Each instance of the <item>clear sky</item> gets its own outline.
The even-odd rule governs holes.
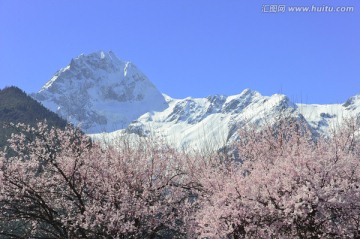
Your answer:
[[[57,70],[68,65],[71,59],[82,53],[89,53],[100,50],[112,51],[121,59],[134,62],[161,91],[175,98],[194,97],[204,97],[215,94],[223,94],[228,95],[240,93],[245,88],[256,90],[265,95],[280,93],[287,94],[294,102],[313,103],[341,103],[351,96],[360,93],[360,0],[268,0],[264,1],[246,0],[65,0],[58,1],[51,0],[0,0],[0,88],[14,84],[29,93],[38,91],[52,76]],[[354,12],[290,12],[290,6],[354,7]],[[279,4],[286,6],[285,12],[271,12],[273,4],[280,9]]]

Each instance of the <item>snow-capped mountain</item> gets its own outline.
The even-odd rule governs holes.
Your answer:
[[[167,108],[168,105],[163,96],[139,69],[135,65],[130,62],[125,62],[118,59],[112,51],[108,52],[100,51],[86,55],[83,54],[71,60],[70,64],[56,72],[54,76],[42,87],[38,93],[32,95],[36,100],[40,101],[43,105],[76,125],[80,125],[84,131],[88,133],[109,132],[123,128],[143,114],[152,111],[161,111]]]
[[[318,105],[314,104],[298,104],[291,102],[287,96],[279,94],[264,96],[257,92],[249,89],[243,90],[240,94],[231,96],[216,95],[205,98],[196,98],[174,99],[169,96],[160,93],[152,83],[132,63],[119,60],[113,53],[101,51],[87,55],[81,55],[73,59],[69,65],[56,73],[34,97],[46,107],[77,125],[78,124],[96,140],[114,143],[123,137],[130,137],[135,140],[144,137],[153,137],[160,138],[179,149],[197,150],[196,149],[213,151],[227,145],[237,139],[239,127],[250,123],[257,125],[273,124],[284,115],[301,120],[312,128],[315,133],[326,134],[334,127],[340,124],[344,118],[351,117],[360,118],[360,95],[354,96],[343,104]]]

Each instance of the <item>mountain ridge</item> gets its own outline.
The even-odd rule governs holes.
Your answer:
[[[247,124],[263,125],[267,122],[275,122],[282,114],[305,121],[318,134],[327,134],[332,126],[342,123],[343,117],[351,117],[360,118],[360,95],[351,96],[344,104],[298,104],[291,101],[286,95],[276,94],[269,96],[264,96],[255,90],[245,89],[239,94],[227,96],[223,95],[214,95],[203,98],[196,98],[174,99],[167,95],[159,92],[149,80],[134,64],[120,60],[113,52],[99,52],[84,54],[72,59],[69,65],[59,70],[34,97],[50,109],[67,118],[75,125],[81,123],[86,132],[99,140],[104,137],[109,140],[126,135],[132,135],[136,137],[156,136],[161,137],[178,148],[190,147],[199,149],[211,144],[215,147],[220,147],[237,139],[237,129]]]
[[[287,96],[279,94],[275,94],[271,96],[262,96],[260,93],[246,89],[241,94],[230,96],[214,96],[203,98],[168,99],[169,104],[169,108],[161,112],[150,113],[146,113],[133,122],[126,128],[113,132],[97,134],[91,136],[98,141],[115,142],[117,138],[127,137],[128,135],[144,137],[149,136],[151,137],[156,136],[169,143],[179,149],[188,148],[201,150],[209,146],[216,148],[220,148],[237,140],[238,135],[237,132],[240,127],[251,124],[259,126],[269,124],[274,124],[283,117],[295,118],[305,123],[317,134],[329,134],[331,130],[340,125],[346,117],[360,119],[360,100],[353,101],[352,104],[298,104],[291,102]]]

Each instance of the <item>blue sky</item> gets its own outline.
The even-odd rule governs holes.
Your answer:
[[[161,91],[175,98],[194,97],[204,97],[215,94],[223,94],[228,95],[240,93],[245,88],[256,90],[265,95],[280,93],[288,95],[293,101],[307,103],[341,103],[351,96],[360,93],[360,2],[356,0],[275,0],[269,1],[217,0],[90,0],[34,0],[30,1],[16,0],[0,0],[0,88],[14,84],[29,93],[38,91],[58,69],[66,66],[72,58],[82,53],[89,53],[100,50],[112,51],[121,59],[131,61],[137,65]],[[314,6],[354,6],[354,12],[349,13],[327,12],[295,13],[288,10],[290,6]],[[265,13],[261,9],[267,9],[270,4],[285,4],[287,12]]]

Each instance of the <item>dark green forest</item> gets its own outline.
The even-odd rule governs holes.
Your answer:
[[[41,104],[32,98],[23,91],[17,87],[11,86],[0,90],[0,150],[6,145],[8,139],[15,131],[13,128],[9,127],[9,123],[23,123],[35,126],[37,122],[46,120],[48,125],[61,128],[65,127],[67,123],[64,119],[60,118],[57,114],[47,109]]]

